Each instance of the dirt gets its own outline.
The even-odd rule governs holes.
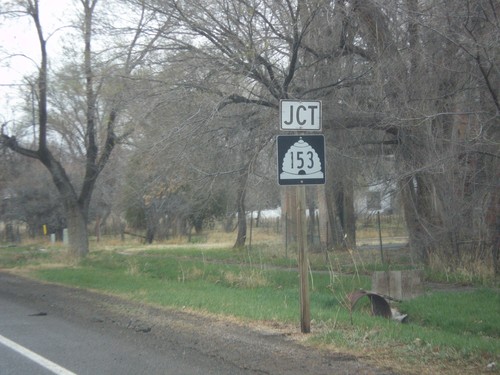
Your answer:
[[[68,320],[90,325],[100,324],[110,330],[125,330],[131,334],[146,335],[159,343],[169,342],[236,365],[240,368],[263,374],[366,374],[381,375],[397,374],[390,369],[376,368],[364,359],[353,355],[310,347],[305,343],[306,335],[300,334],[297,327],[293,327],[245,324],[234,320],[187,311],[180,311],[148,305],[86,290],[39,282],[20,276],[0,271],[1,294],[20,303],[28,303],[36,307],[39,313],[58,315]]]

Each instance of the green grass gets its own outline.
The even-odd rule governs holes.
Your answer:
[[[258,265],[250,266],[246,263],[220,263],[220,250],[214,250],[215,258],[211,257],[212,251],[202,256],[188,249],[184,255],[177,249],[173,251],[158,251],[127,255],[114,252],[94,252],[77,267],[66,267],[42,268],[34,271],[37,277],[46,281],[109,292],[140,299],[157,304],[172,307],[197,309],[217,314],[228,314],[245,319],[293,322],[297,319],[298,303],[298,278],[296,270],[284,269],[268,269]],[[341,305],[343,296],[339,299],[332,293],[332,289],[350,290],[369,287],[368,277],[338,276],[333,285],[329,273],[315,274],[311,280],[311,303],[318,319],[326,320],[331,319],[333,308]]]
[[[41,264],[47,261],[52,255],[46,249],[41,249],[37,246],[9,246],[0,248],[0,268],[10,268]]]
[[[413,321],[417,324],[424,326],[458,335],[469,337],[472,335],[488,337],[500,340],[500,292],[489,289],[478,289],[477,291],[461,292],[438,292],[420,297],[402,304],[403,311],[411,316]]]
[[[179,309],[187,308],[198,311],[231,316],[247,321],[276,322],[297,327],[299,319],[298,275],[296,271],[296,260],[292,257],[286,259],[268,246],[246,251],[236,251],[229,248],[199,248],[187,245],[182,247],[148,249],[141,251],[126,249],[92,251],[86,259],[77,264],[65,264],[61,250],[38,251],[35,247],[0,248],[0,268],[20,269],[41,280],[111,293],[148,303]],[[329,345],[356,353],[361,352],[379,362],[384,358],[390,365],[412,373],[426,368],[435,373],[453,373],[464,366],[464,361],[475,370],[484,368],[489,361],[500,361],[500,295],[498,289],[481,288],[474,291],[441,292],[429,293],[413,300],[400,303],[398,308],[409,316],[409,324],[402,324],[369,315],[367,302],[357,305],[352,316],[345,302],[346,294],[359,288],[370,289],[370,269],[376,269],[380,266],[371,259],[359,259],[359,254],[341,255],[327,263],[323,255],[311,255],[313,271],[310,278],[310,299],[313,334],[309,339],[312,344]],[[393,263],[390,268],[405,268],[404,264]],[[394,355],[405,360],[394,365]],[[353,272],[348,274],[341,272],[346,270]],[[443,369],[443,362],[449,366]]]

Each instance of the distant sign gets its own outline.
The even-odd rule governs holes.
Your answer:
[[[323,135],[296,135],[290,136],[285,135],[277,137],[278,185],[286,185],[325,184],[325,170],[324,139]]]
[[[280,129],[293,131],[297,130],[308,131],[306,130],[316,131],[321,130],[321,101],[307,101],[285,100],[280,100]]]

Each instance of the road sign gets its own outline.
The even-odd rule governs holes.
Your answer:
[[[295,185],[295,205],[297,209],[297,241],[299,258],[300,292],[301,333],[310,333],[310,307],[308,289],[308,272],[306,226],[306,216],[305,211],[306,203],[304,185],[325,184],[325,174],[324,135],[292,135],[290,136],[277,136],[278,181],[279,185]],[[291,131],[321,131],[321,101],[306,101],[280,100],[280,129]]]
[[[285,100],[280,100],[280,129],[294,131],[298,130],[307,131],[307,130],[316,131],[321,130],[321,101],[307,101]]]
[[[282,136],[277,136],[278,181],[279,185],[299,185],[314,184],[316,185],[325,183],[325,174],[324,135],[284,135]]]

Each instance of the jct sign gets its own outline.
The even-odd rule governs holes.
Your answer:
[[[280,104],[281,109],[280,116],[280,126],[281,130],[321,130],[321,101],[306,101],[282,100]]]

